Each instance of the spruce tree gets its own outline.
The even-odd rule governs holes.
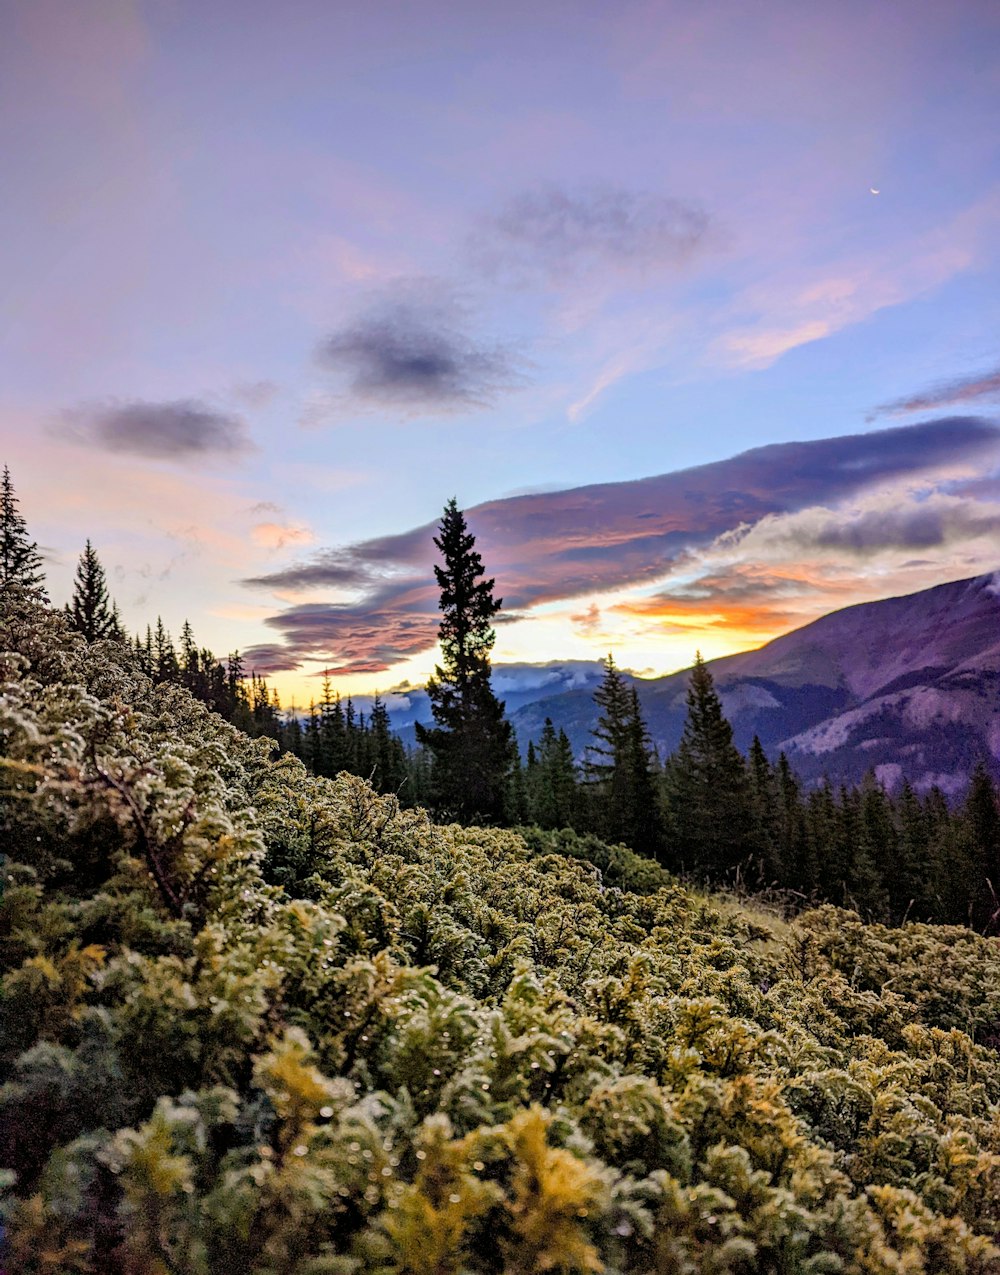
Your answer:
[[[900,923],[904,918],[912,921],[927,920],[933,916],[935,902],[931,867],[930,842],[931,824],[927,811],[908,781],[904,780],[895,808],[898,835],[894,863],[888,867],[887,879],[894,920]]]
[[[668,766],[667,787],[673,843],[679,867],[709,877],[729,876],[750,854],[752,823],[745,764],[733,741],[732,729],[724,714],[710,671],[698,652],[691,674],[687,695],[687,713],[681,741]]]
[[[780,804],[778,800],[776,777],[759,738],[755,734],[748,759],[748,773],[751,817],[752,821],[748,834],[752,854],[756,862],[751,870],[751,880],[756,884],[767,886],[778,883],[781,875],[780,834],[779,830]]]
[[[371,754],[374,768],[373,783],[378,791],[384,793],[398,793],[406,781],[406,758],[402,743],[391,731],[389,713],[382,698],[376,693],[368,723],[368,732],[371,742]]]
[[[660,822],[652,770],[652,755],[636,689],[628,686],[610,654],[605,661],[605,675],[594,695],[594,702],[601,712],[593,731],[593,740],[584,759],[584,778],[590,789],[590,801],[594,831],[606,840],[625,843],[641,853],[655,853],[660,843]]]
[[[176,684],[180,679],[180,666],[170,634],[163,623],[162,618],[158,616],[156,628],[153,637],[153,672],[154,680],[159,683],[167,682]]]
[[[100,640],[121,640],[122,632],[116,609],[109,597],[105,572],[88,538],[78,563],[72,598],[66,609],[71,624],[90,643]]]
[[[970,897],[968,921],[979,932],[993,934],[1000,932],[1000,809],[996,791],[986,766],[980,762],[974,771],[961,813],[959,840],[967,864]]]
[[[527,777],[531,820],[543,828],[554,829],[574,826],[577,816],[576,771],[571,746],[564,730],[556,732],[551,718],[546,717],[537,749],[529,743]]]
[[[444,565],[433,567],[440,590],[439,606],[443,614],[438,633],[443,660],[426,686],[436,726],[417,725],[417,740],[432,753],[432,797],[437,809],[462,819],[500,821],[504,815],[508,781],[515,761],[516,751],[511,727],[492,688],[490,654],[496,638],[492,623],[503,601],[493,597],[494,579],[485,577],[482,561],[462,512],[453,498],[446,506],[434,543],[442,555]]]
[[[27,590],[43,599],[45,595],[43,564],[37,543],[29,539],[26,522],[21,514],[8,467],[4,466],[3,475],[0,481],[0,594],[7,595],[11,589]]]

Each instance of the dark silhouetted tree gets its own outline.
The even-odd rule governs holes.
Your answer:
[[[401,741],[391,733],[389,712],[382,698],[376,693],[368,722],[368,734],[370,741],[370,755],[372,762],[372,781],[377,790],[384,793],[399,792],[406,780],[406,757]]]
[[[78,563],[72,598],[66,609],[71,624],[90,643],[100,640],[122,640],[123,634],[117,611],[109,596],[105,572],[88,538]]]
[[[995,788],[986,767],[980,762],[974,771],[961,814],[959,840],[966,862],[971,896],[968,923],[981,932],[995,934],[1000,932],[1000,809]]]
[[[443,565],[434,568],[440,591],[439,606],[443,614],[438,633],[443,660],[426,686],[436,726],[417,725],[417,740],[432,753],[432,798],[437,809],[463,819],[502,821],[516,752],[511,726],[492,688],[490,654],[496,637],[491,622],[501,607],[501,599],[493,598],[494,579],[485,577],[482,559],[454,498],[447,503],[434,543],[442,555]]]
[[[9,468],[5,465],[0,483],[0,592],[5,593],[14,587],[30,591],[44,597],[44,576],[42,559],[36,542],[30,540],[26,523],[18,508],[19,502],[14,490]]]
[[[667,769],[667,789],[673,852],[678,858],[677,866],[704,876],[717,877],[729,874],[749,858],[752,821],[745,764],[733,741],[732,729],[724,714],[709,669],[698,653],[692,670],[687,695],[687,715],[681,741]]]
[[[605,662],[605,675],[594,695],[595,703],[601,710],[584,763],[584,778],[588,786],[593,830],[608,841],[623,842],[641,853],[656,853],[661,843],[661,826],[653,770],[652,752],[636,689],[628,687],[610,654]]]

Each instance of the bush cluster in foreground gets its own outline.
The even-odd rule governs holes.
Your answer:
[[[435,824],[353,777],[311,778],[298,760],[237,732],[178,687],[152,684],[121,645],[82,642],[53,613],[27,602],[4,622],[0,722],[4,891],[0,909],[0,1164],[5,1175],[3,1269],[23,1275],[244,1275],[530,1275],[544,1271],[690,1275],[729,1272],[1000,1272],[1000,950],[969,930],[919,925],[888,930],[825,906],[777,934],[752,915],[720,910],[623,848],[558,838]]]

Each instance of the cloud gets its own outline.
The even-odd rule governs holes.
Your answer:
[[[942,381],[927,390],[882,404],[875,408],[867,419],[872,420],[882,415],[897,416],[961,405],[985,399],[1000,397],[1000,367],[992,371]]]
[[[927,293],[993,255],[1000,194],[993,188],[977,202],[924,234],[900,236],[889,244],[857,254],[837,255],[804,269],[801,260],[782,261],[780,253],[769,269],[758,271],[730,303],[724,330],[710,343],[711,357],[724,365],[747,369],[764,369],[793,349],[825,338],[864,321],[880,311]]]
[[[758,527],[780,527],[779,515],[788,517],[821,507],[829,519],[831,507],[883,486],[940,476],[1000,448],[1000,428],[978,418],[955,418],[859,435],[761,447],[724,461],[644,479],[511,497],[472,507],[465,514],[508,615],[543,604],[655,585],[683,571],[711,571],[714,563],[750,553],[744,542]],[[434,522],[400,534],[324,551],[303,562],[244,582],[277,591],[325,588],[352,592],[351,600],[298,605],[268,618],[266,624],[284,637],[295,659],[323,660],[346,672],[377,672],[434,646],[440,614],[432,571]],[[928,547],[931,531],[913,520],[904,539]],[[832,540],[839,532],[821,521],[818,533]],[[585,627],[591,613],[584,609],[576,621]],[[877,534],[874,526],[858,536]]]
[[[250,409],[263,409],[270,405],[280,393],[280,388],[275,382],[265,379],[240,382],[233,387],[232,392],[234,399],[242,405]]]
[[[183,460],[243,454],[253,449],[246,425],[239,417],[217,411],[196,399],[164,402],[133,401],[80,408],[67,413],[62,425],[56,427],[56,434],[87,446],[114,453],[150,459]]]
[[[572,624],[589,636],[596,634],[600,627],[602,616],[601,612],[596,603],[591,603],[584,611],[571,614],[569,618]]]
[[[312,543],[315,539],[315,535],[309,528],[299,525],[266,521],[254,525],[250,532],[255,543],[266,549],[280,550],[291,545],[304,545]]]
[[[469,246],[476,263],[488,273],[507,275],[520,284],[561,282],[598,268],[633,275],[677,269],[703,248],[712,225],[706,211],[695,203],[648,192],[634,191],[607,183],[572,189],[552,184],[521,192],[496,214],[484,219]]]
[[[778,552],[829,553],[841,561],[846,556],[866,559],[888,551],[924,552],[976,539],[1000,535],[1000,502],[989,503],[943,492],[933,492],[924,496],[908,498],[901,492],[891,506],[880,502],[843,509],[811,508],[792,515],[768,516],[753,526],[738,529],[721,537],[717,546],[755,555]]]
[[[302,661],[289,646],[279,643],[253,645],[242,653],[245,667],[261,676],[268,676],[276,673],[293,671],[300,667]]]
[[[280,630],[287,644],[285,668],[295,668],[304,660],[318,661],[333,674],[381,672],[417,653],[427,650],[436,642],[439,620],[436,604],[436,589],[407,589],[405,594],[386,594],[363,605],[306,604],[291,608],[265,622]],[[255,663],[260,651],[271,659],[271,667],[275,667],[281,647],[266,645],[245,652],[247,664]]]
[[[333,410],[393,409],[409,415],[480,410],[491,406],[501,393],[516,387],[520,380],[512,354],[502,346],[477,343],[468,333],[469,317],[462,305],[433,286],[419,282],[399,285],[395,295],[383,298],[349,324],[324,339],[317,353],[318,362],[339,380],[339,388],[329,405]]]
[[[681,594],[667,594],[620,604],[613,608],[616,615],[655,622],[656,631],[662,634],[696,632],[717,629],[736,631],[751,638],[759,634],[771,635],[778,628],[787,628],[795,621],[797,614],[794,609],[769,601],[765,590],[760,590],[742,603],[734,602],[728,588],[716,588],[701,597],[692,597]],[[738,582],[738,574],[733,573],[733,583]]]

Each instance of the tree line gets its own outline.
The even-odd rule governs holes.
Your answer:
[[[643,717],[638,693],[609,656],[595,697],[595,724],[585,756],[577,760],[566,734],[547,719],[538,741],[529,742],[524,757],[491,683],[492,624],[501,607],[464,516],[453,498],[446,506],[434,543],[443,561],[434,567],[440,592],[440,662],[427,685],[434,723],[417,725],[417,746],[406,751],[379,695],[367,716],[334,692],[328,676],[306,715],[283,711],[276,693],[233,652],[224,663],[196,642],[187,622],[177,648],[160,620],[130,644],[139,667],[153,682],[175,682],[249,735],[270,737],[318,776],[333,777],[344,771],[364,777],[378,790],[458,822],[537,827],[626,845],[681,876],[754,890],[778,890],[805,903],[828,900],[880,921],[926,920],[967,924],[982,932],[1000,932],[1000,813],[997,791],[984,765],[977,768],[963,802],[953,806],[938,788],[920,795],[907,784],[891,795],[871,775],[858,787],[825,784],[805,790],[783,754],[773,763],[756,738],[746,758],[737,750],[708,666],[698,656],[691,672],[683,737],[672,756],[658,757]],[[126,639],[100,563],[89,541],[81,557],[67,619],[89,641]],[[29,539],[6,468],[0,496],[0,583],[44,593],[41,557]]]

